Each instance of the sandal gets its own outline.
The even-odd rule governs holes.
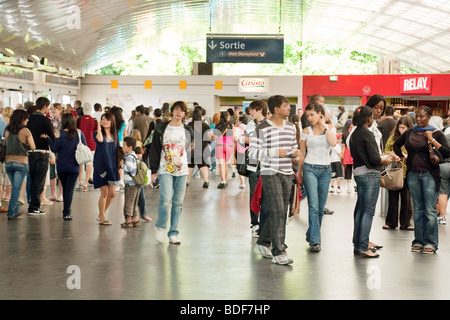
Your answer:
[[[122,224],[121,222],[121,227],[124,228],[133,228],[134,226],[135,225],[131,222],[123,222]]]
[[[437,251],[432,248],[427,247],[423,249],[422,252],[422,253],[427,254],[433,254]]]
[[[107,219],[102,222],[99,222],[99,225],[108,225],[108,226],[113,224],[110,222],[112,221],[110,221]]]

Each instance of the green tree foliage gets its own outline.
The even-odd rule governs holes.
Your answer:
[[[249,64],[238,63],[232,64],[228,63],[224,64],[214,63],[214,75],[318,75],[341,74],[376,74],[379,57],[366,53],[345,48],[339,48],[324,44],[310,42],[290,41],[285,41],[284,52],[284,64]],[[158,50],[145,55],[141,54],[127,58],[96,70],[95,74],[112,75],[191,75],[193,62],[206,62],[206,40],[179,47],[172,50]],[[401,73],[418,73],[417,71],[402,65]]]

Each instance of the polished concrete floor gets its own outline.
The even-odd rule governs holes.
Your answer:
[[[295,262],[289,266],[276,265],[256,254],[252,250],[255,240],[250,234],[248,208],[248,186],[243,190],[238,188],[238,178],[230,179],[228,190],[217,190],[218,176],[212,176],[210,189],[203,189],[201,180],[193,177],[187,190],[184,208],[180,223],[180,237],[182,244],[156,243],[152,221],[132,230],[119,227],[122,219],[123,191],[114,199],[108,215],[113,226],[99,226],[96,219],[99,191],[75,192],[73,207],[73,222],[62,221],[62,203],[45,206],[47,214],[39,217],[24,214],[17,221],[8,221],[5,214],[0,214],[0,299],[125,300],[258,300],[262,299],[283,300],[328,299],[334,300],[409,299],[450,299],[450,275],[448,268],[450,261],[449,226],[439,225],[440,247],[435,256],[409,252],[413,235],[412,231],[394,230],[383,230],[384,219],[379,210],[374,219],[371,240],[384,246],[378,259],[354,258],[352,250],[352,216],[356,194],[330,194],[327,206],[336,213],[324,216],[322,228],[322,252],[310,254],[305,238],[307,223],[307,205],[303,202],[300,218],[287,224],[287,237],[288,253]],[[159,189],[146,190],[147,206],[150,218],[156,219]]]

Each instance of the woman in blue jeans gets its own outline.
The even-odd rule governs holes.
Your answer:
[[[381,157],[379,149],[375,138],[373,134],[369,129],[372,125],[374,120],[371,107],[361,106],[354,111],[353,124],[356,128],[350,138],[349,145],[354,165],[353,173],[355,181],[357,185],[357,201],[354,211],[354,225],[353,238],[354,254],[360,256],[368,258],[376,258],[380,256],[369,249],[369,237],[376,206],[380,190],[380,173],[383,165],[387,165],[399,159],[394,153]]]
[[[404,157],[401,150],[404,145],[408,153],[407,162],[407,181],[414,207],[414,238],[411,249],[414,252],[431,253],[435,253],[438,248],[438,225],[436,207],[436,203],[440,186],[440,170],[439,165],[433,165],[429,159],[429,148],[433,147],[439,150],[444,158],[450,157],[450,149],[443,132],[429,125],[432,113],[428,106],[421,106],[416,113],[416,125],[412,128],[408,130],[395,142],[393,147],[395,152],[398,156]]]
[[[81,138],[81,143],[85,145],[87,144],[85,137],[82,131],[77,129],[77,123],[75,117],[72,113],[62,114],[60,135],[53,143],[49,137],[44,136],[48,141],[52,151],[57,154],[56,167],[59,178],[61,182],[63,193],[63,203],[64,205],[62,214],[65,221],[72,221],[71,211],[71,207],[74,189],[80,172],[80,167],[75,158],[75,153]]]
[[[304,184],[308,202],[309,212],[309,227],[306,234],[306,238],[310,245],[310,252],[319,252],[321,249],[321,239],[320,230],[329,188],[331,180],[331,175],[330,148],[335,146],[337,142],[336,129],[326,123],[325,118],[325,111],[322,105],[311,103],[304,109],[311,126],[304,128],[300,137],[300,148],[301,154],[300,158],[305,160],[299,163],[298,175],[300,184]]]
[[[17,109],[12,113],[9,126],[5,129],[6,145],[5,168],[12,185],[11,194],[8,210],[8,220],[12,220],[16,218],[20,215],[17,209],[18,207],[18,201],[22,184],[28,173],[28,150],[35,150],[36,146],[30,130],[26,126],[28,122],[28,114],[25,110]]]

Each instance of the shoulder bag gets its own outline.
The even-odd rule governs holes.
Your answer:
[[[81,138],[81,133],[79,129],[77,129],[78,136],[79,138],[79,142],[77,146],[77,148],[75,152],[75,158],[78,164],[81,165],[88,163],[93,161],[93,156],[92,152],[89,147],[83,144]]]
[[[404,184],[404,173],[402,165],[401,164],[396,166],[398,167],[392,167],[392,165],[390,165],[386,166],[384,170],[381,173],[383,183],[380,185],[384,188],[391,191],[396,191],[402,189]]]
[[[433,146],[432,147],[432,143],[429,143],[429,159],[431,164],[434,165],[439,165],[439,164],[444,162],[444,159],[442,155],[438,149]]]

